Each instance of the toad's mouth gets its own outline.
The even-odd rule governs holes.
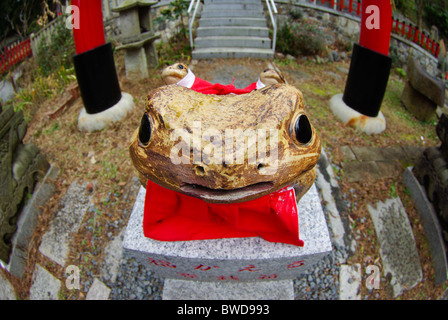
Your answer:
[[[248,198],[261,194],[267,193],[274,188],[274,182],[261,182],[240,188],[227,190],[221,189],[212,189],[202,186],[198,185],[186,184],[179,189],[185,194],[194,197],[199,198],[205,201],[220,203],[225,203],[243,201]]]

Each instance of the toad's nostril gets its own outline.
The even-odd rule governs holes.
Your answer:
[[[196,175],[200,176],[204,176],[205,175],[205,171],[204,167],[200,166],[196,166],[194,169]]]

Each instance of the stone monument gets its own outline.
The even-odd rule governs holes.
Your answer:
[[[30,143],[24,144],[22,141],[26,133],[26,123],[21,111],[15,112],[13,108],[1,109],[0,120],[0,225],[0,260],[7,264],[9,262],[12,249],[12,239],[17,229],[17,222],[22,209],[24,207],[29,195],[32,194],[36,183],[48,170],[50,166],[45,157],[41,154],[36,146]]]
[[[148,68],[158,66],[158,61],[157,52],[153,42],[161,36],[154,34],[153,29],[152,21],[150,13],[150,7],[158,2],[156,1],[140,0],[126,0],[119,6],[111,10],[119,14],[119,22],[121,33],[121,37],[122,45],[116,48],[118,50],[125,50],[125,61],[126,75],[128,79],[140,79],[149,77]]]
[[[414,115],[419,121],[428,121],[435,115],[437,106],[443,107],[445,98],[445,87],[443,81],[432,76],[423,69],[414,57],[410,56],[408,61],[407,70],[407,74],[408,80],[402,93],[401,100],[406,109]]]

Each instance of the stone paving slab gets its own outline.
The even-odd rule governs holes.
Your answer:
[[[124,228],[116,238],[109,242],[104,251],[105,256],[104,261],[102,267],[102,272],[107,280],[109,280],[113,283],[115,282],[119,271],[120,263],[123,253],[123,249],[122,244],[124,236],[125,230]]]
[[[167,279],[165,282],[163,294],[163,300],[294,300],[293,280],[287,280],[260,282],[208,282]]]
[[[356,247],[356,243],[349,235],[349,229],[348,224],[344,222],[341,216],[346,210],[344,202],[340,193],[339,187],[332,168],[325,151],[323,149],[317,166],[316,179],[316,185],[319,189],[319,193],[323,203],[325,203],[325,211],[327,212],[326,216],[331,230],[332,242],[342,247],[349,246],[354,253]]]
[[[27,203],[19,217],[17,224],[17,230],[12,239],[13,247],[9,263],[6,268],[11,274],[18,278],[22,278],[25,270],[29,245],[36,227],[39,215],[41,215],[43,206],[52,196],[56,188],[53,182],[60,170],[52,165],[41,183],[36,186],[31,199]]]
[[[64,207],[56,213],[51,223],[48,231],[43,235],[39,251],[46,256],[60,265],[64,267],[70,248],[70,244],[71,234],[77,232],[80,226],[84,216],[88,209],[92,195],[87,190],[87,183],[82,185],[74,181],[70,186],[62,201]]]
[[[422,271],[413,233],[406,213],[400,198],[393,198],[382,202],[378,202],[375,207],[368,205],[368,210],[372,218],[380,247],[380,253],[383,264],[383,272],[387,279],[389,273],[391,277],[391,283],[395,297],[401,294],[406,289],[412,288],[422,280]]]
[[[86,298],[86,300],[108,300],[111,290],[110,288],[109,288],[102,282],[96,278],[95,278],[93,283],[88,292]]]
[[[40,265],[36,264],[33,275],[32,284],[30,291],[30,300],[58,300],[58,294],[61,287],[61,281],[53,276],[52,274],[42,267]]]
[[[9,281],[3,274],[4,273],[0,272],[0,301],[5,300],[16,300],[16,296],[15,291],[13,287]]]
[[[349,162],[343,162],[341,165],[344,171],[344,176],[347,178],[348,182],[356,182],[365,180],[367,175],[368,176],[373,179],[376,179],[382,176],[376,162],[374,161],[351,161]]]
[[[343,264],[345,265],[341,265],[340,276],[340,295],[339,300],[361,300],[361,264],[347,265]]]
[[[379,147],[351,146],[341,146],[340,151],[343,158],[341,162],[341,166],[344,171],[344,174],[348,182],[357,182],[365,180],[366,175],[375,180],[383,178],[396,177],[409,165],[415,162],[423,151],[423,148],[414,146],[394,147],[383,148]]]

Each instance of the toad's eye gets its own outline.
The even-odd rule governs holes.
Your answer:
[[[265,73],[271,70],[269,69],[265,69],[263,72]]]
[[[312,131],[311,125],[306,115],[302,114],[303,115],[300,115],[295,124],[294,129],[296,140],[301,144],[306,144],[310,142],[311,141],[313,132]]]
[[[149,143],[151,136],[151,126],[148,114],[146,113],[145,113],[142,118],[139,130],[139,141],[143,146],[147,146]]]
[[[184,67],[182,64],[178,64],[177,68],[181,70],[185,68]]]

